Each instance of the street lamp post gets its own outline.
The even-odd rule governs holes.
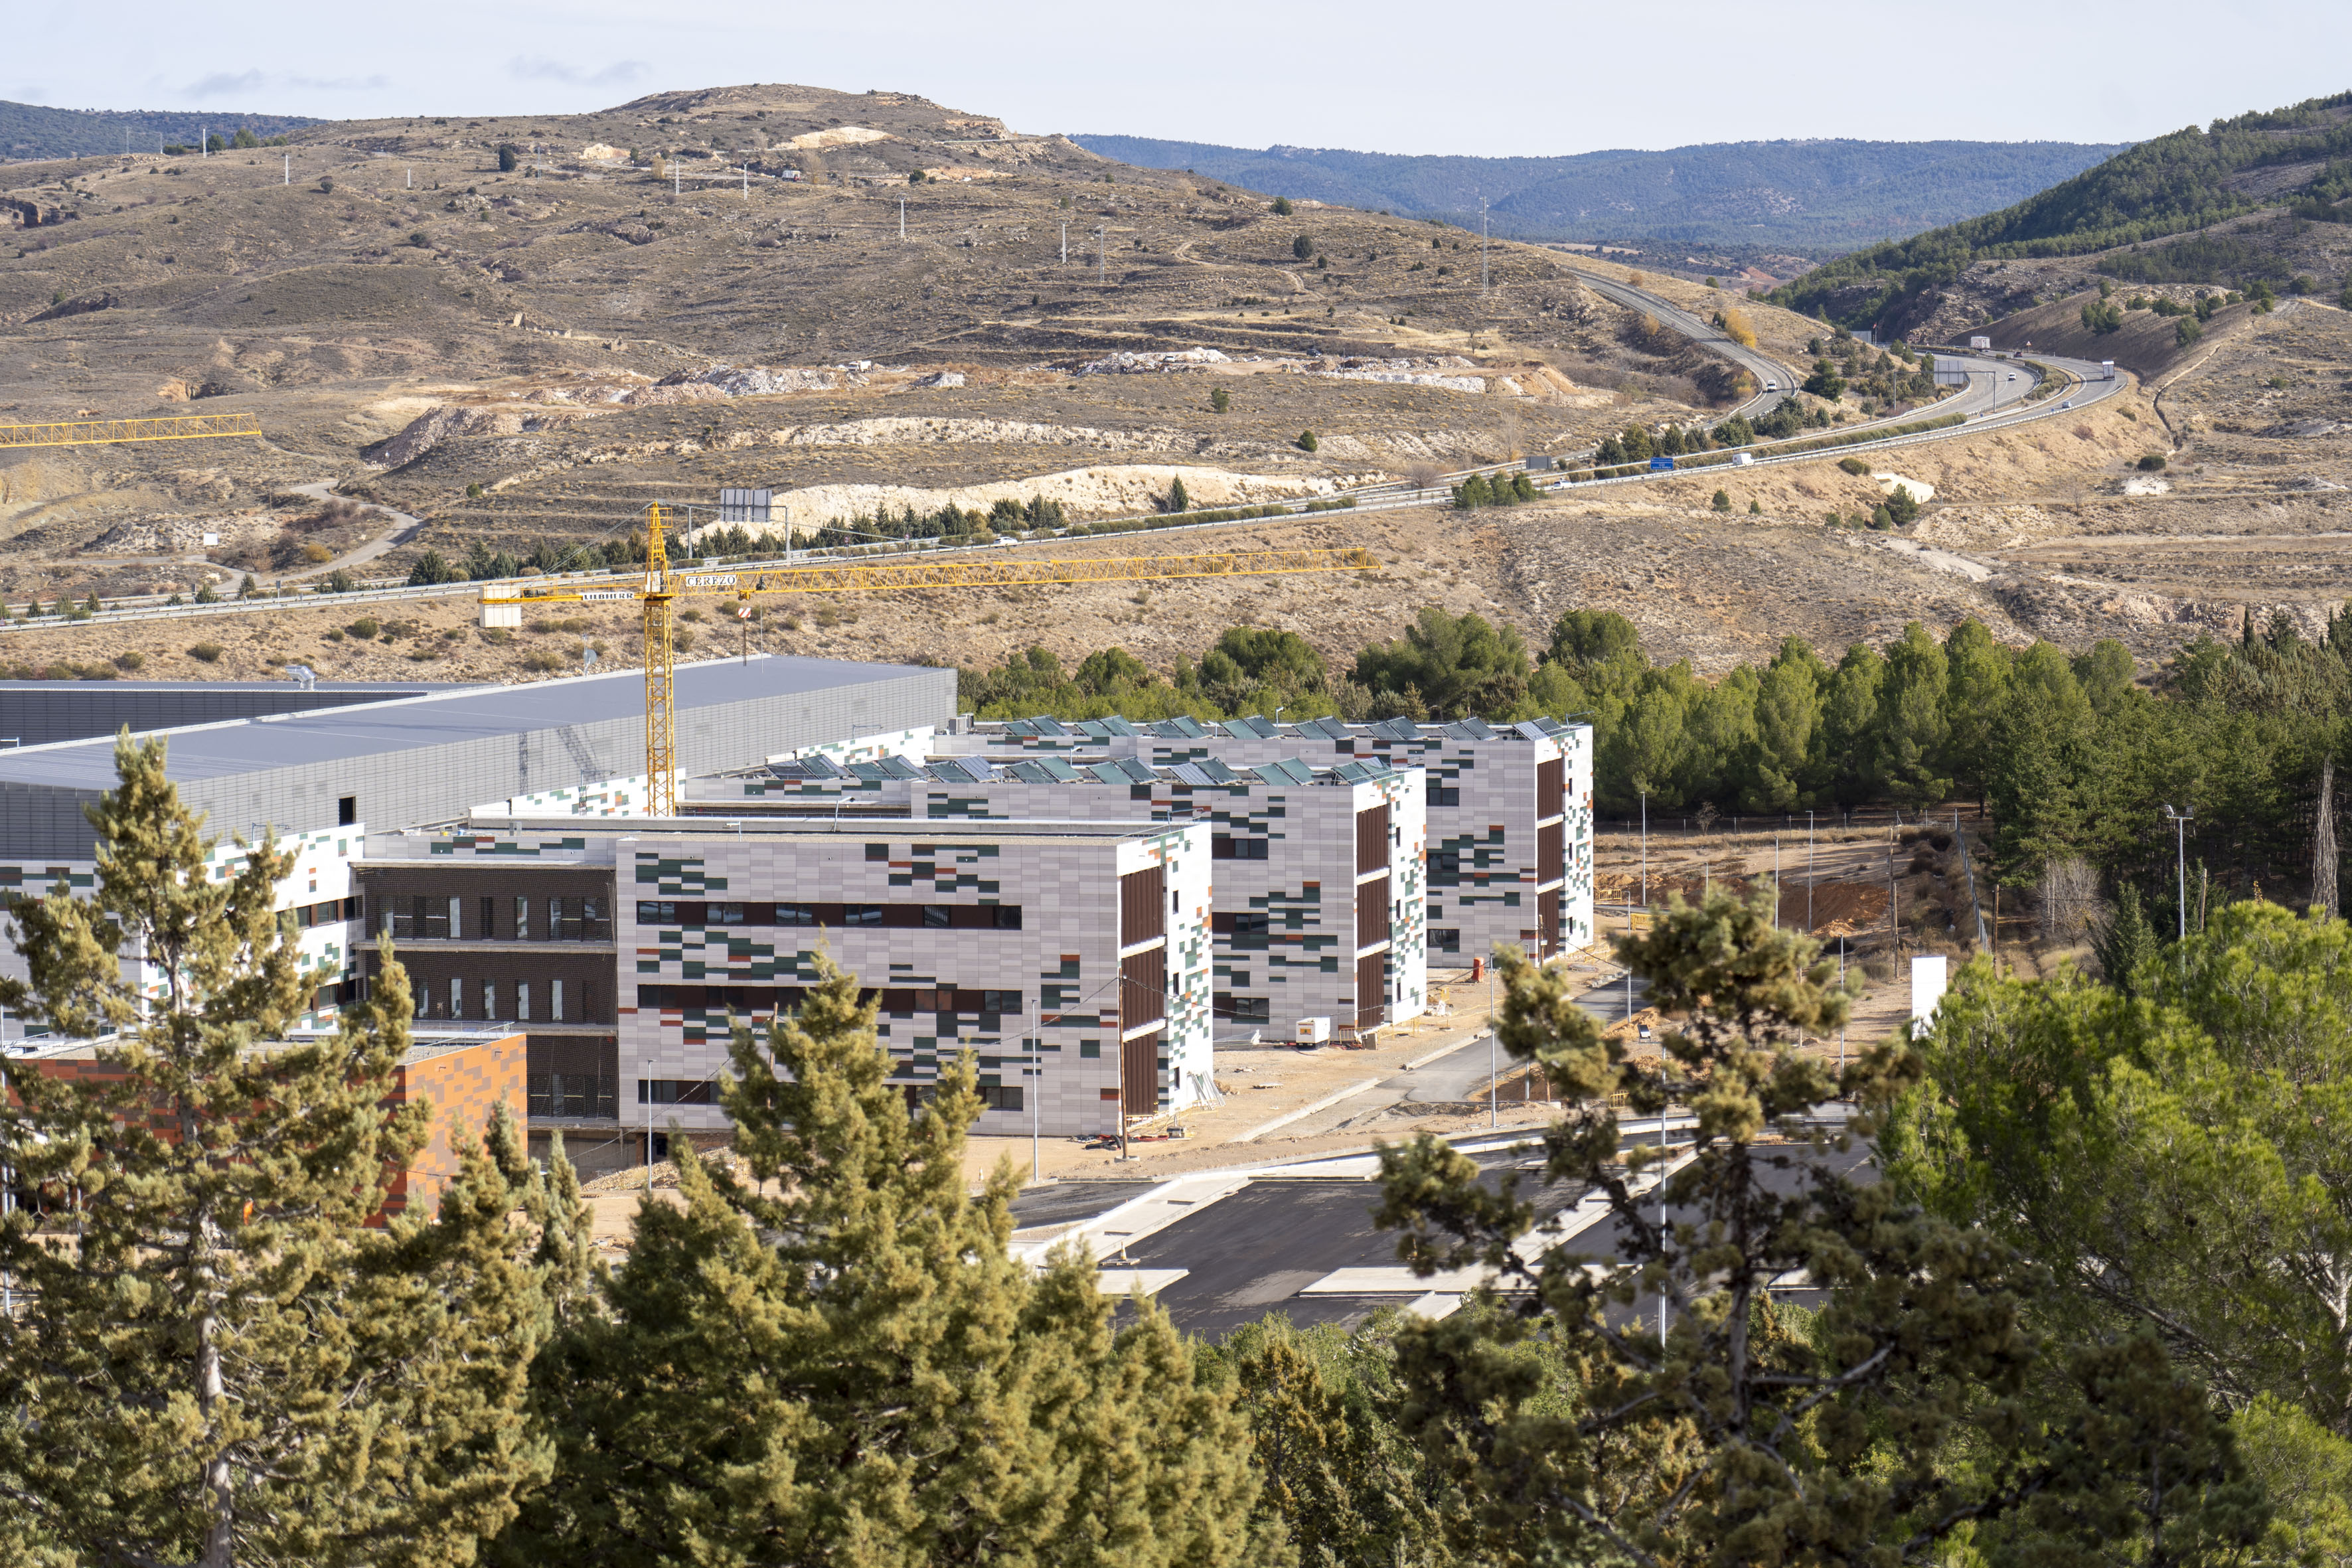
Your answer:
[[[2179,939],[2185,942],[2186,931],[2185,828],[2187,822],[2193,818],[2193,812],[2179,812],[2168,803],[2163,805],[2165,816],[2175,823],[2177,841],[2177,873],[2179,898]]]

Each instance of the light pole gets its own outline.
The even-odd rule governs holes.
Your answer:
[[[2193,812],[2179,812],[2168,803],[2162,807],[2166,816],[2175,823],[2177,841],[2177,873],[2179,894],[2179,938],[2185,942],[2186,930],[2185,830],[2187,821],[2193,819]]]
[[[1809,934],[1814,926],[1813,885],[1815,878],[1814,831],[1814,812],[1809,808],[1808,816],[1808,901],[1806,928]]]
[[[1640,858],[1639,906],[1646,910],[1646,790],[1640,792],[1641,803],[1641,844]]]
[[[1490,1048],[1489,1098],[1490,1101],[1490,1130],[1498,1125],[1498,1108],[1496,1078],[1498,1068],[1496,1051],[1497,1042],[1497,1021],[1495,1016],[1494,1000],[1496,980],[1493,963],[1490,957],[1488,974],[1490,999],[1488,1027]]]

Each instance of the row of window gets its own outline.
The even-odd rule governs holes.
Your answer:
[[[551,1072],[527,1074],[527,1114],[532,1117],[614,1117],[618,1115],[617,1080],[611,1075]]]
[[[1269,858],[1270,839],[1261,837],[1213,835],[1211,838],[1211,855],[1213,860],[1265,860]]]
[[[763,1014],[800,1006],[806,994],[806,987],[709,984],[646,984],[636,987],[637,1006],[644,1010],[728,1009],[747,1014]],[[927,1012],[996,1015],[1023,1013],[1024,994],[1017,990],[936,987],[907,988],[862,988],[861,1001],[878,1004],[883,1013],[896,1015]]]
[[[281,927],[289,935],[320,925],[362,918],[362,900],[358,896],[337,900],[329,900],[279,911],[278,918]]]
[[[502,984],[494,979],[474,982],[454,975],[444,982],[420,982],[415,992],[415,1015],[418,1018],[511,1022],[585,1022],[593,1017],[589,984],[576,985],[568,998],[565,980],[521,981]]]
[[[889,903],[744,902],[660,900],[636,901],[637,924],[696,927],[726,926],[824,927],[833,929],[865,927],[1017,931],[1023,929],[1022,906]]]
[[[526,895],[478,897],[470,926],[466,920],[465,898],[441,895],[378,895],[375,900],[377,931],[401,940],[611,941],[613,934],[610,902],[601,896],[551,896],[538,901]]]
[[[1237,996],[1230,993],[1213,993],[1213,1016],[1215,1019],[1251,1023],[1271,1022],[1271,998]]]
[[[637,1080],[637,1104],[651,1106],[709,1106],[720,1104],[719,1085],[711,1080],[642,1079]],[[985,1109],[1018,1110],[1024,1109],[1024,1090],[1019,1087],[982,1086],[978,1090]],[[935,1085],[906,1085],[910,1109],[933,1102],[938,1092]]]

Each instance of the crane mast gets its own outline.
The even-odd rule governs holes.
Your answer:
[[[679,597],[757,597],[855,592],[979,589],[1378,570],[1382,563],[1359,547],[1321,547],[1139,557],[966,559],[944,562],[858,562],[793,567],[674,573],[667,558],[661,506],[649,509],[646,570],[636,591],[572,588],[527,595],[483,589],[480,619],[484,626],[520,627],[525,606],[637,598],[641,605],[646,710],[646,750],[649,816],[676,816],[677,794],[673,614]]]

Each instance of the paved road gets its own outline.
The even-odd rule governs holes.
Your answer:
[[[325,576],[340,570],[348,570],[377,559],[413,539],[423,525],[423,519],[372,503],[390,520],[391,525],[380,537],[325,563],[279,574],[278,581],[290,582]],[[291,488],[293,492],[315,497],[323,502],[331,499],[331,482],[322,481]]]
[[[1683,310],[1657,294],[1570,266],[1564,268],[1582,285],[1617,304],[1654,316],[1663,324],[1748,369],[1754,377],[1759,395],[1732,412],[1756,416],[1769,412],[1792,392],[1799,376],[1791,368],[1759,350],[1741,345],[1710,321]],[[1762,389],[1777,382],[1778,390],[1767,392]]]

